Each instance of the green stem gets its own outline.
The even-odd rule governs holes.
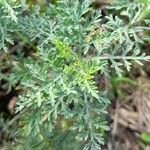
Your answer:
[[[84,92],[84,98],[86,109],[86,113],[88,117],[88,123],[87,121],[88,125],[88,126],[90,130],[90,136],[91,140],[94,140],[94,136],[93,138],[94,135],[93,133],[94,133],[93,129],[92,125],[93,126],[91,121],[91,117],[89,107],[88,101],[87,97],[88,99],[86,89]]]
[[[111,59],[116,60],[150,60],[150,56],[140,57],[142,56],[101,56],[96,58],[102,60],[107,60]]]

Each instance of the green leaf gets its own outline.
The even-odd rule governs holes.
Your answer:
[[[143,133],[140,135],[140,139],[144,141],[144,142],[148,142],[149,144],[150,140],[150,133]]]

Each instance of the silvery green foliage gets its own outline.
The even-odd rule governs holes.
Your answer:
[[[21,71],[16,72],[17,76],[13,76],[20,79],[20,85],[27,89],[25,94],[21,96],[16,109],[18,112],[25,108],[27,110],[24,114],[22,119],[24,126],[22,133],[34,136],[40,134],[43,129],[52,133],[55,128],[55,125],[58,117],[74,119],[73,121],[71,129],[78,131],[77,140],[89,143],[85,147],[85,149],[100,149],[100,145],[104,142],[101,133],[98,133],[97,130],[106,130],[110,129],[106,125],[103,119],[103,114],[107,112],[105,110],[109,100],[105,97],[105,93],[98,91],[93,80],[94,75],[100,68],[101,63],[95,59],[88,60],[81,55],[86,50],[90,49],[92,42],[86,40],[86,36],[93,26],[99,22],[100,12],[95,13],[89,8],[90,2],[84,0],[82,4],[78,1],[72,6],[73,1],[63,1],[56,7],[51,5],[48,11],[48,15],[44,14],[40,15],[35,9],[32,15],[26,17],[21,20],[21,26],[23,34],[31,41],[38,41],[37,46],[39,50],[36,54],[37,56],[33,59],[29,58],[24,60]],[[92,18],[85,15],[89,10],[92,14]],[[69,108],[71,104],[73,104],[73,108]]]
[[[7,48],[6,44],[9,43],[13,44],[13,40],[11,34],[12,33],[16,30],[17,18],[17,14],[14,9],[15,9],[14,6],[10,6],[10,5],[7,1],[3,1],[1,2],[0,3],[0,49],[8,50],[7,49]]]
[[[11,46],[14,42],[14,38],[13,36],[18,30],[18,16],[26,9],[27,5],[26,5],[24,0],[21,0],[20,3],[16,0],[1,0],[0,3],[0,50],[2,49],[6,51],[8,50],[8,45],[10,44]]]
[[[84,143],[84,150],[99,150],[104,141],[102,132],[109,130],[105,121],[106,108],[109,103],[107,96],[107,91],[97,89],[95,81],[93,79],[97,71],[101,71],[101,73],[107,75],[109,71],[108,64],[109,60],[111,63],[111,67],[115,69],[117,74],[121,76],[123,69],[119,66],[124,66],[129,72],[132,59],[141,65],[141,60],[147,60],[150,58],[141,53],[140,46],[143,42],[142,37],[138,34],[145,31],[146,27],[138,26],[137,20],[143,5],[132,3],[135,7],[130,7],[129,11],[127,7],[117,5],[116,9],[121,11],[119,15],[110,15],[103,19],[100,11],[94,11],[91,7],[91,0],[61,0],[55,5],[50,5],[44,13],[37,7],[32,10],[26,10],[26,16],[20,15],[16,18],[11,6],[11,13],[14,14],[8,22],[14,25],[17,23],[17,32],[35,45],[36,50],[32,57],[23,58],[22,60],[17,62],[12,73],[8,79],[10,83],[14,81],[19,81],[19,87],[25,90],[19,97],[17,104],[16,113],[25,110],[20,119],[22,127],[20,131],[22,135],[37,137],[38,134],[44,138],[44,132],[53,133],[60,118],[70,119],[72,123],[69,128],[77,132],[76,139]],[[1,11],[4,12],[8,9],[2,7]],[[137,15],[133,9],[136,7],[138,11]],[[8,36],[12,37],[10,30]],[[7,41],[7,36],[3,40],[1,41]],[[4,42],[3,47],[6,47],[6,42]],[[126,19],[119,17],[123,15]],[[13,27],[10,24],[8,29]],[[113,10],[115,7],[111,7]]]
[[[145,27],[140,25],[139,24],[138,22],[143,9],[146,6],[139,3],[131,2],[128,0],[124,1],[115,1],[112,5],[107,8],[114,11],[114,14],[114,15],[106,16],[107,23],[100,25],[103,27],[102,28],[97,39],[96,41],[95,39],[95,47],[96,47],[98,51],[99,59],[109,60],[112,64],[111,67],[115,69],[117,75],[121,76],[121,75],[123,71],[122,65],[123,67],[124,65],[128,72],[130,70],[132,64],[131,61],[134,61],[140,65],[142,65],[141,60],[145,60],[146,61],[150,59],[150,57],[149,56],[145,56],[145,53],[141,53],[141,46],[144,42],[144,37],[139,34],[145,31],[150,29],[150,28]],[[115,10],[116,10],[116,14],[119,13],[119,16],[115,14]]]

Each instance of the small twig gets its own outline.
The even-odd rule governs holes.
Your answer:
[[[1,130],[2,132],[7,130],[8,128],[9,127],[16,121],[20,118],[22,114],[26,112],[27,109],[23,109],[23,110],[10,120]]]
[[[16,51],[16,50],[24,45],[23,41],[22,43],[21,41],[20,43],[11,48],[11,50],[6,52],[7,53],[4,53],[0,54],[0,60],[3,60],[7,55],[11,54]]]
[[[115,113],[113,126],[112,135],[115,135],[117,133],[118,123],[118,111],[120,106],[118,100],[117,100],[116,104],[116,108]]]
[[[150,60],[150,56],[145,56],[144,58],[140,56],[113,56],[109,55],[111,56],[103,56],[97,57],[97,59],[102,60],[112,60],[110,59],[115,60],[148,60],[146,61]]]

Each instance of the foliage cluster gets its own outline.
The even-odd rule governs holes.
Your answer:
[[[64,120],[69,120],[69,125],[65,125],[62,129],[70,128],[75,135],[76,133],[76,139],[84,145],[84,150],[99,150],[101,146],[104,142],[103,137],[103,132],[109,130],[106,124],[106,108],[109,103],[108,93],[105,89],[96,87],[96,82],[94,78],[97,72],[109,78],[111,68],[114,68],[117,75],[121,76],[125,67],[129,72],[133,61],[141,65],[143,60],[148,61],[150,57],[141,52],[141,47],[144,43],[146,32],[150,29],[148,26],[148,20],[144,21],[142,16],[145,7],[149,7],[147,2],[124,0],[115,0],[107,9],[110,15],[105,17],[99,10],[95,11],[92,7],[92,2],[89,0],[61,0],[54,4],[50,4],[43,12],[38,5],[31,8],[23,1],[19,1],[0,0],[0,50],[1,54],[9,54],[12,46],[13,42],[18,40],[28,45],[33,52],[27,57],[23,57],[23,48],[19,49],[17,55],[9,60],[12,64],[11,71],[7,76],[0,69],[0,79],[7,81],[7,85],[3,86],[9,89],[15,87],[23,90],[18,99],[16,109],[16,113],[23,112],[19,121],[19,132],[23,137],[27,136],[40,138],[40,141],[45,142],[44,147],[51,142],[51,138],[60,127],[60,123]],[[0,59],[0,64],[4,65],[8,59]]]

